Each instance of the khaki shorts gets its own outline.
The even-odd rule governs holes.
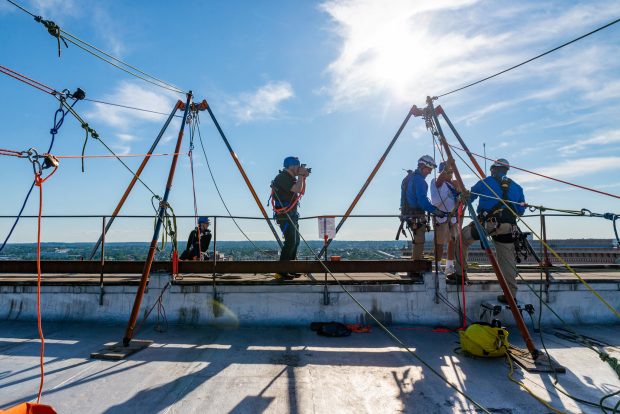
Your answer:
[[[457,223],[453,224],[449,220],[443,223],[434,223],[435,240],[435,244],[442,245],[450,241],[456,241],[458,236],[458,232]]]

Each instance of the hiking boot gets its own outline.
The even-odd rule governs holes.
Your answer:
[[[446,274],[446,281],[449,282],[455,283],[459,283],[462,281],[462,277],[461,273],[454,272],[450,274]],[[470,281],[468,277],[467,273],[465,273],[465,284],[469,284]]]
[[[503,304],[508,304],[508,302],[506,296],[502,294],[502,295],[497,296],[498,303],[499,302]],[[517,299],[515,297],[515,302],[518,303]]]
[[[295,277],[287,273],[275,273],[273,277],[274,277],[275,280],[280,281],[284,281],[293,280],[294,278]]]
[[[408,272],[407,274],[410,279],[413,283],[424,283],[424,278],[422,273],[418,272]]]

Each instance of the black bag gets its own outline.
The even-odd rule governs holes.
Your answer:
[[[350,336],[351,330],[344,324],[332,321],[333,322],[315,322],[311,323],[311,330],[316,331],[318,335],[329,337],[343,337]]]

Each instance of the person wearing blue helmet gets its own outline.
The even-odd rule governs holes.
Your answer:
[[[522,187],[506,175],[510,168],[508,160],[499,158],[490,167],[491,175],[477,182],[471,189],[470,201],[472,202],[480,197],[477,208],[478,220],[484,227],[487,234],[492,237],[497,257],[497,262],[516,301],[517,287],[516,277],[518,273],[516,265],[515,252],[515,236],[518,232],[515,214],[520,217],[525,211],[525,199]],[[470,245],[476,241],[480,240],[480,236],[473,222],[462,229],[462,245],[463,263],[461,263],[460,254],[456,254],[456,271],[457,275],[467,270],[467,256]],[[506,295],[498,295],[497,300],[502,303],[507,303]]]
[[[211,231],[209,229],[210,220],[209,217],[203,216],[198,218],[198,227],[191,231],[188,238],[186,249],[184,250],[179,258],[181,260],[198,260],[209,259],[208,251],[212,235]],[[198,246],[198,240],[200,237],[200,250]]]
[[[298,229],[298,222],[299,216],[298,212],[299,200],[305,191],[306,180],[312,169],[306,168],[305,164],[301,164],[298,157],[290,156],[284,159],[283,164],[283,168],[274,179],[271,184],[272,192],[272,205],[274,212],[274,217],[282,232],[284,239],[280,257],[280,261],[295,260],[300,240]],[[275,279],[291,279],[295,275],[275,273]]]

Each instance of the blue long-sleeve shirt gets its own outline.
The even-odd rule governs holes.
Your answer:
[[[491,176],[489,176],[475,184],[471,189],[471,199],[472,203],[481,193],[481,196],[477,208],[477,213],[486,212],[490,212],[500,203],[499,207],[503,209],[506,207],[496,198],[502,198],[503,194],[502,188],[495,178]],[[509,201],[520,203],[524,203],[525,201],[524,195],[522,187],[515,182],[513,180],[508,188],[507,197]],[[509,203],[510,207],[520,216],[524,214],[526,208],[522,205]],[[502,174],[497,176],[501,178],[506,174]],[[489,196],[494,198],[485,197],[483,196]],[[489,187],[493,190],[492,192]]]
[[[428,185],[426,182],[424,177],[418,169],[416,169],[413,176],[409,181],[407,188],[406,195],[407,202],[411,208],[424,210],[430,213],[435,210],[435,206],[433,206],[427,195],[428,191]]]

